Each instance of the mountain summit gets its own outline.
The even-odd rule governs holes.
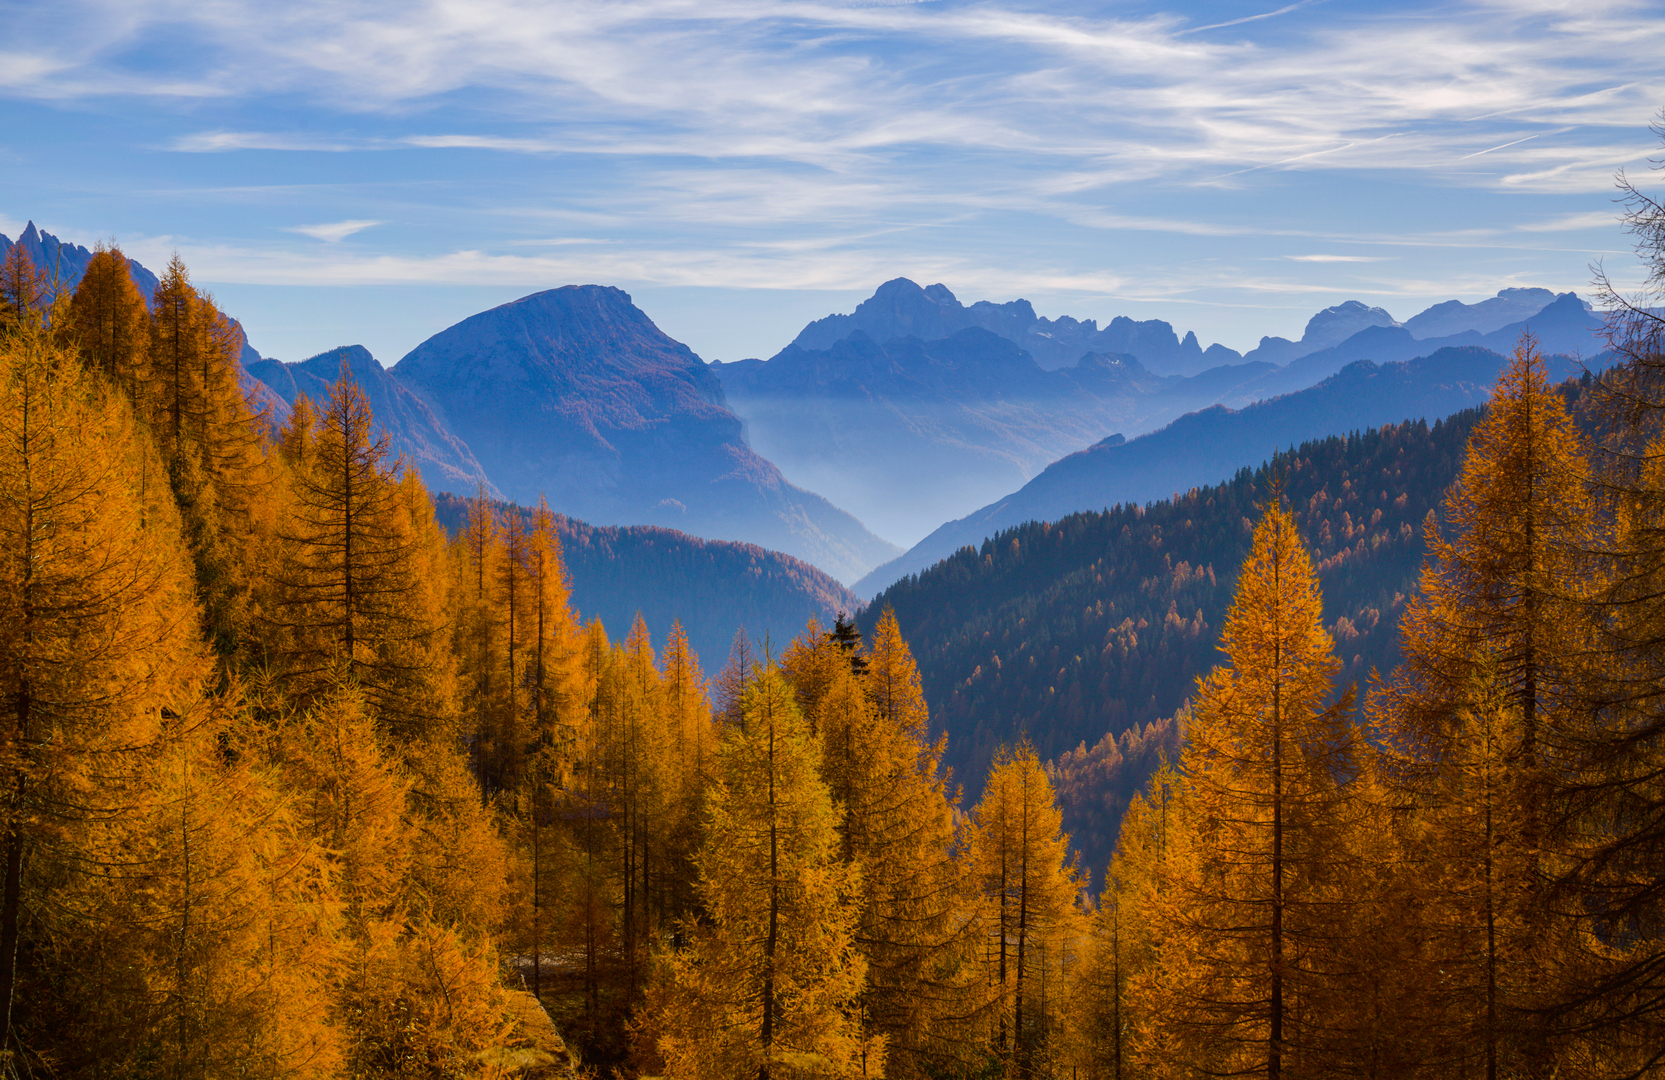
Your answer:
[[[746,443],[740,420],[726,405],[721,385],[696,353],[664,334],[620,289],[584,284],[540,292],[470,317],[421,343],[392,369],[396,378],[421,396],[448,429],[463,440],[505,497],[529,505],[544,495],[560,512],[598,524],[653,524],[712,538],[743,540],[792,554],[849,581],[900,550],[873,535],[855,518],[814,494],[795,487]]]
[[[43,272],[63,290],[74,291],[94,253],[86,247],[61,241],[51,233],[39,230],[31,219],[15,242],[0,233],[0,258],[4,258],[14,245],[23,249],[37,269]],[[148,302],[159,282],[151,271],[129,258],[128,267],[135,284]]]
[[[808,324],[790,344],[806,351],[827,350],[859,329],[877,343],[912,336],[927,341],[945,338],[970,327],[978,327],[1005,338],[1029,353],[1042,369],[1071,367],[1089,352],[1135,355],[1153,373],[1188,375],[1243,359],[1237,352],[1215,344],[1204,351],[1193,332],[1181,337],[1163,320],[1138,321],[1119,316],[1101,330],[1094,319],[1079,320],[1066,316],[1050,319],[1037,316],[1029,301],[1021,299],[999,304],[983,300],[966,307],[941,282],[924,288],[907,278],[888,280],[850,314],[834,314]]]

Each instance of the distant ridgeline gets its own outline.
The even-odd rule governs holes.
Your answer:
[[[1180,734],[1171,720],[1218,658],[1218,635],[1275,470],[1312,554],[1323,590],[1325,626],[1335,639],[1345,678],[1364,684],[1374,667],[1386,673],[1397,660],[1398,620],[1415,587],[1425,553],[1424,522],[1439,510],[1482,409],[1468,409],[1430,425],[1422,420],[1308,442],[1253,471],[1243,468],[1231,481],[1144,506],[1123,506],[1010,528],[891,586],[874,599],[858,622],[865,633],[890,606],[919,663],[934,725],[949,734],[946,760],[972,803],[997,748],[1028,736],[1042,758],[1051,760],[1067,829],[1086,867],[1102,868],[1112,850],[1122,812],[1158,764],[1162,749],[1175,758]],[[1584,383],[1568,382],[1561,392],[1576,406]]]
[[[14,245],[24,250],[33,265],[61,290],[72,291],[85,272],[94,252],[83,246],[63,242],[51,233],[39,231],[31,220],[15,242],[0,234],[0,258],[4,258]],[[155,292],[159,280],[152,272],[132,259],[126,259],[127,270],[147,301]]]
[[[563,558],[571,584],[572,604],[586,620],[599,617],[612,637],[626,635],[638,613],[661,636],[668,633],[673,622],[681,621],[692,648],[714,674],[728,653],[735,633],[743,629],[751,639],[771,638],[778,650],[803,630],[811,616],[830,626],[837,613],[854,611],[860,605],[855,595],[823,571],[788,555],[741,542],[705,540],[674,530],[651,526],[597,526],[555,514]],[[471,501],[443,491],[434,494],[436,520],[454,536],[466,523]],[[532,510],[492,499],[487,505],[500,517],[519,512],[530,526]]]

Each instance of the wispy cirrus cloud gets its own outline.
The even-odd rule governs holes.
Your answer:
[[[185,153],[219,153],[243,150],[309,151],[320,152],[346,152],[371,148],[371,144],[365,142],[300,134],[285,134],[245,131],[205,131],[177,136],[169,142],[168,149]]]
[[[841,3],[836,0],[421,0],[294,0],[282,6],[246,0],[69,0],[17,7],[0,60],[0,98],[65,118],[130,115],[145,162],[172,157],[227,214],[144,221],[140,232],[178,234],[211,280],[313,283],[633,281],[762,289],[852,289],[907,272],[1008,298],[1021,289],[1161,304],[1272,304],[1291,294],[1397,296],[1495,281],[1568,285],[1617,238],[1608,201],[1613,171],[1641,164],[1654,147],[1646,124],[1665,97],[1665,25],[1655,3],[1629,0],[1269,3],[1218,17],[1200,0],[1141,15],[1083,0],[943,0],[928,4]],[[141,171],[120,196],[159,209],[186,188]]]
[[[964,295],[1080,295],[1177,306],[1213,305],[1206,293],[1227,287],[1246,296],[1239,306],[1262,310],[1269,298],[1291,294],[1373,297],[1382,300],[1462,295],[1487,296],[1512,285],[1543,285],[1545,281],[1527,276],[1497,275],[1455,266],[1438,277],[1408,273],[1314,283],[1274,273],[1248,274],[1229,266],[1199,274],[1195,269],[1153,268],[1133,275],[1105,269],[1007,269],[953,254],[918,257],[900,265],[885,254],[854,248],[822,247],[807,261],[795,247],[692,250],[654,245],[608,245],[606,250],[510,256],[481,250],[455,250],[429,256],[282,251],[253,247],[181,244],[178,237],[158,237],[125,248],[141,260],[163,258],[177,247],[194,271],[207,280],[233,277],[246,284],[329,286],[442,285],[452,283],[533,288],[555,281],[623,281],[698,288],[720,280],[738,289],[869,291],[880,276],[906,275],[918,281],[952,281]]]
[[[489,92],[499,115],[545,130],[412,133],[389,140],[414,146],[536,153],[589,151],[765,157],[859,170],[868,156],[937,145],[1066,159],[1128,159],[1179,179],[1206,181],[1213,170],[1404,168],[1438,170],[1489,157],[1484,182],[1555,186],[1582,159],[1576,143],[1541,150],[1555,164],[1522,171],[1522,148],[1586,126],[1632,125],[1665,95],[1655,58],[1665,44],[1665,23],[1641,4],[1538,6],[1471,4],[1440,20],[1379,17],[1310,22],[1304,31],[1265,43],[1248,36],[1264,23],[1316,18],[1299,3],[1247,18],[1194,26],[1174,15],[1133,19],[973,4],[877,6],[779,0],[758,3],[637,0],[535,4],[523,0],[429,1],[404,10],[367,2],[268,5],[239,0],[186,10],[161,2],[122,5],[126,17],[110,19],[113,4],[88,0],[63,6],[111,29],[76,49],[59,43],[37,55],[59,75],[37,91],[49,95],[150,92],[166,97],[188,84],[227,98],[288,91],[344,114],[411,115],[459,93]],[[177,23],[202,59],[184,69],[154,70],[133,59],[127,47],[165,20]],[[341,143],[298,136],[255,137],[211,132],[181,140],[180,149],[334,149]],[[26,20],[25,33],[63,24],[43,16]]]
[[[291,227],[288,231],[307,236],[330,243],[336,243],[363,230],[385,223],[377,220],[349,220],[331,223],[297,226]]]
[[[1613,225],[1615,217],[1613,210],[1599,210],[1560,215],[1546,220],[1517,223],[1514,227],[1517,231],[1534,232],[1563,232],[1608,227]]]

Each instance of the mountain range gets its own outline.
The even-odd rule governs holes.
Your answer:
[[[1307,389],[1234,409],[1219,405],[1188,414],[1157,431],[1128,441],[1118,436],[1062,458],[1019,489],[935,530],[901,557],[873,571],[852,587],[866,597],[998,532],[1029,521],[1053,521],[1075,512],[1166,498],[1223,479],[1301,441],[1421,418],[1435,419],[1485,403],[1506,360],[1502,353],[1470,345],[1442,348],[1425,357],[1382,364],[1359,360]],[[1550,366],[1552,377],[1561,378],[1581,370],[1577,361],[1560,356]]]
[[[913,337],[928,341],[945,338],[969,327],[980,327],[1016,343],[1046,369],[1069,367],[1087,352],[1136,354],[1152,370],[1161,374],[1190,374],[1242,358],[1237,352],[1216,344],[1204,350],[1192,331],[1180,338],[1169,323],[1158,320],[1140,322],[1117,316],[1101,331],[1095,319],[1079,320],[1064,315],[1055,319],[1038,317],[1027,299],[998,304],[982,300],[966,308],[941,282],[924,288],[903,277],[884,283],[849,315],[833,314],[809,323],[790,345],[807,351],[825,350],[859,330],[876,341]]]
[[[720,382],[697,355],[662,332],[620,289],[587,284],[540,292],[471,317],[424,341],[391,368],[390,376],[429,406],[441,425],[467,445],[503,496],[527,505],[544,496],[559,512],[597,524],[649,524],[713,539],[746,541],[796,556],[848,581],[897,550],[821,496],[793,485],[745,442],[740,419],[727,407]]]
[[[1423,327],[1469,326],[1433,337],[1420,336],[1412,326],[1421,316],[1401,324],[1375,324],[1366,326],[1336,344],[1297,357],[1285,365],[1236,384],[1221,400],[1226,404],[1241,405],[1309,387],[1355,361],[1368,359],[1381,363],[1413,359],[1450,347],[1479,347],[1506,354],[1512,351],[1524,331],[1535,335],[1540,351],[1547,355],[1588,356],[1604,351],[1605,343],[1600,335],[1606,323],[1575,293],[1555,295],[1543,290],[1509,290],[1511,293],[1543,294],[1550,297],[1539,309],[1485,333],[1477,327],[1490,325],[1497,315],[1520,310],[1515,302],[1486,310],[1487,301],[1459,312],[1451,307],[1460,303],[1452,300],[1422,314],[1438,313],[1436,318],[1422,322]]]
[[[544,495],[556,511],[599,526],[652,526],[782,551],[870,591],[1021,519],[1163,495],[1220,478],[1289,440],[1415,416],[1440,416],[1483,398],[1497,362],[1461,350],[1506,351],[1523,327],[1537,331],[1547,351],[1595,352],[1599,322],[1574,295],[1512,288],[1478,304],[1440,303],[1401,323],[1382,308],[1351,300],[1314,314],[1299,341],[1268,337],[1245,356],[1160,320],[1044,318],[1025,300],[963,304],[945,285],[888,281],[852,312],[813,320],[773,359],[709,365],[663,332],[621,290],[595,285],[554,288],[477,314],[433,336],[387,369],[360,346],[344,346],[294,364],[243,351],[249,392],[280,421],[299,392],[319,397],[344,366],[366,390],[384,433],[436,491],[489,494],[529,505]],[[93,254],[29,224],[16,243],[72,286]],[[156,278],[133,262],[134,279],[148,292]],[[1410,362],[1447,351],[1448,365]]]
[[[1155,377],[1131,354],[1088,353],[1069,368],[1043,369],[1018,345],[982,327],[967,327],[936,341],[910,336],[879,342],[860,329],[822,350],[789,345],[772,359],[712,365],[734,410],[745,418],[748,442],[800,485],[821,492],[885,537],[916,540],[942,521],[1019,486],[1048,463],[1174,401],[1161,391],[1178,380]]]
[[[1118,319],[1102,332],[1090,322],[1037,319],[1028,303],[962,305],[946,287],[895,279],[850,313],[815,320],[774,358],[713,365],[754,446],[795,483],[823,493],[885,537],[921,548],[857,585],[863,595],[954,550],[937,533],[975,544],[989,512],[1061,459],[1090,447],[1106,448],[1106,435],[1135,439],[1193,412],[1220,405],[1241,408],[1311,387],[1356,361],[1395,362],[1469,346],[1507,354],[1525,329],[1535,332],[1545,352],[1587,354],[1599,350],[1601,322],[1576,295],[1514,288],[1478,304],[1440,303],[1401,325],[1384,309],[1350,301],[1314,314],[1299,342],[1268,338],[1245,358],[1223,347],[1197,348],[1194,333],[1180,337],[1166,322]],[[1298,438],[1345,430],[1363,414],[1376,424],[1417,416],[1436,417],[1475,402],[1491,384],[1451,394],[1449,383],[1466,379],[1425,365],[1398,375],[1397,397],[1362,404],[1328,422],[1320,415],[1291,434]],[[1219,479],[1259,456],[1216,447],[1189,424],[1191,439],[1170,447],[1148,478],[1162,486],[1181,476],[1180,488]],[[1123,350],[1077,354],[1070,366],[1042,365],[1032,348],[1057,349],[1062,342]],[[1209,354],[1232,361],[1191,372]],[[1106,504],[1064,502],[1059,513]],[[1118,498],[1148,497],[1141,488],[1115,492]],[[1372,405],[1390,406],[1412,412],[1371,412]],[[1450,331],[1429,340],[1416,333]]]

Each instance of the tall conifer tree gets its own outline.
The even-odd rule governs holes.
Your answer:
[[[12,1038],[20,939],[27,909],[40,909],[47,884],[76,865],[87,842],[85,823],[130,806],[119,787],[131,784],[144,755],[156,753],[164,740],[164,716],[188,712],[207,673],[197,636],[196,612],[183,569],[177,518],[156,458],[137,431],[128,403],[84,376],[78,360],[55,349],[42,327],[0,335],[0,694],[6,702],[6,722],[0,729],[4,878],[0,891],[0,1039]]]
[[[1489,411],[1471,436],[1468,456],[1446,500],[1447,537],[1429,526],[1430,551],[1420,590],[1403,617],[1401,666],[1370,706],[1378,728],[1384,794],[1415,811],[1417,834],[1399,874],[1419,885],[1427,967],[1447,974],[1422,984],[1424,1052],[1496,1078],[1548,1058],[1539,1020],[1568,930],[1538,886],[1556,842],[1546,812],[1548,793],[1565,771],[1570,736],[1585,725],[1595,671],[1598,521],[1585,442],[1545,377],[1534,341],[1525,336],[1497,385]]]
[[[967,874],[954,855],[958,840],[945,776],[940,765],[944,740],[928,741],[929,720],[916,666],[889,610],[881,618],[863,672],[851,663],[851,655],[813,621],[788,649],[782,663],[821,743],[821,774],[834,798],[843,857],[865,868],[857,942],[868,963],[868,982],[859,1002],[864,1029],[889,1041],[889,1076],[918,1076],[967,1057],[967,1031],[949,1019],[964,1014],[972,977],[973,921],[968,918]]]
[[[1356,772],[1356,745],[1348,720],[1351,692],[1336,700],[1332,680],[1339,666],[1324,628],[1316,576],[1291,516],[1275,493],[1266,505],[1223,629],[1222,649],[1229,660],[1199,682],[1180,771],[1187,790],[1187,836],[1167,859],[1167,893],[1156,913],[1157,957],[1140,1002],[1168,1072],[1261,1075],[1270,1080],[1324,1070],[1330,1052],[1343,960],[1337,945],[1346,899],[1348,796],[1341,785]]]
[[[984,901],[983,919],[988,940],[987,964],[993,983],[992,1045],[997,1056],[1014,1075],[1031,1077],[1052,1050],[1050,1039],[1059,1026],[1040,987],[1081,931],[1074,903],[1080,887],[1051,785],[1032,747],[1027,742],[996,755],[981,800],[973,813],[972,858]]]
[[[316,425],[311,467],[293,473],[295,511],[283,529],[280,564],[269,569],[271,593],[264,603],[266,640],[293,701],[301,705],[325,698],[344,682],[361,686],[374,712],[405,738],[430,738],[444,728],[443,704],[432,682],[428,655],[440,628],[422,619],[411,524],[402,509],[384,435],[378,435],[364,394],[346,373],[332,386],[328,407]]]
[[[1597,267],[1597,286],[1607,309],[1607,341],[1619,362],[1597,381],[1595,417],[1604,427],[1600,479],[1612,506],[1613,535],[1600,561],[1604,579],[1597,600],[1605,622],[1595,708],[1571,737],[1554,793],[1560,862],[1552,868],[1556,906],[1582,914],[1588,932],[1576,979],[1563,988],[1553,1017],[1568,1039],[1569,1064],[1593,1076],[1646,1076],[1665,1067],[1665,883],[1658,869],[1665,861],[1665,589],[1665,342],[1665,204],[1620,173],[1617,179],[1625,210],[1622,220],[1633,238],[1644,285],[1628,295]]]
[[[127,260],[118,247],[99,244],[71,298],[68,333],[87,362],[130,394],[134,394],[144,371],[150,352],[150,322],[148,305],[133,280]]]
[[[867,970],[854,942],[860,870],[841,860],[831,798],[815,769],[818,753],[789,688],[776,670],[759,670],[740,703],[746,722],[725,728],[708,803],[708,834],[698,857],[701,896],[710,924],[695,929],[688,949],[669,953],[652,1001],[661,1012],[660,1048],[670,1077],[751,1078],[844,1077],[879,1074],[883,1066],[883,1040],[866,1044],[848,1012]]]

